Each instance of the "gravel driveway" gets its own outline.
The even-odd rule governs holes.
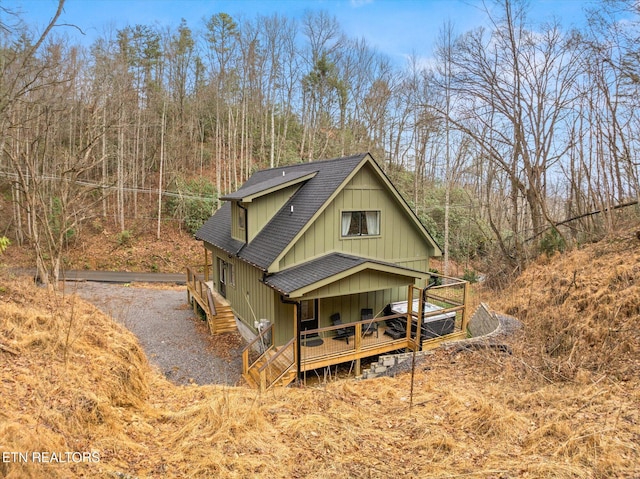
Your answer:
[[[215,336],[210,335],[205,322],[196,317],[187,303],[186,287],[148,287],[90,282],[72,282],[65,285],[67,294],[75,293],[96,306],[133,332],[138,338],[151,364],[157,366],[168,379],[177,384],[219,384],[236,385],[241,383],[241,372],[242,368],[241,351],[244,343],[238,333],[227,333]]]

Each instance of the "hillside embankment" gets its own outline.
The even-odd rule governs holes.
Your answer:
[[[35,287],[29,279],[12,277],[5,268],[0,276],[0,472],[1,478],[149,477],[426,478],[638,478],[640,460],[640,382],[638,375],[640,296],[640,242],[631,234],[625,234],[560,255],[538,260],[504,292],[478,291],[479,297],[495,309],[517,317],[525,326],[510,341],[512,354],[483,350],[455,353],[439,350],[412,374],[362,381],[340,380],[315,388],[286,388],[261,394],[241,386],[176,386],[151,367],[135,336],[95,307],[72,294],[62,294]]]

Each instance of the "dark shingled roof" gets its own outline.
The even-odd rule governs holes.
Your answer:
[[[408,277],[416,277],[419,272],[393,264],[372,259],[364,258],[342,253],[332,253],[327,255],[273,274],[268,276],[264,279],[264,283],[286,295],[292,292],[349,270],[366,263],[371,263],[391,267],[397,270],[405,270]]]
[[[317,171],[289,200],[262,229],[251,242],[243,247],[243,243],[231,238],[231,205],[227,202],[197,231],[195,237],[212,244],[266,271],[271,264],[367,155],[363,153],[357,155],[259,171],[253,174],[245,184],[235,193],[224,198],[237,198],[240,191],[244,190],[239,197],[248,196],[247,192],[253,194],[282,184],[282,172],[286,171],[284,178],[302,177]]]
[[[311,169],[303,169],[299,171],[288,171],[282,168],[279,176],[266,178],[262,181],[257,183],[252,181],[251,183],[247,182],[239,189],[235,192],[221,197],[222,200],[238,200],[242,201],[243,199],[277,187],[283,185],[290,183],[295,184],[297,180],[300,180],[306,176],[317,172],[317,170]],[[306,164],[304,165],[308,167],[312,165]],[[260,175],[264,177],[269,175]],[[286,173],[283,176],[282,172]]]
[[[231,228],[231,203],[224,203],[220,209],[216,211],[214,215],[196,232],[195,237],[200,240],[204,240],[220,248],[230,254],[236,255],[244,245],[244,242],[233,239],[230,234]]]

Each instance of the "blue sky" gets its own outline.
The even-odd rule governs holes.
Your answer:
[[[336,16],[340,24],[350,38],[364,37],[368,43],[398,62],[413,54],[422,58],[431,56],[434,42],[444,22],[452,21],[458,34],[487,23],[479,0],[200,0],[67,0],[64,13],[59,23],[68,23],[76,25],[86,33],[85,39],[92,39],[106,31],[108,27],[121,28],[127,25],[144,24],[176,27],[184,17],[192,30],[200,29],[204,18],[223,11],[237,18],[241,17],[254,18],[256,14],[268,15],[276,12],[290,17],[301,18],[305,10],[324,10]],[[597,0],[530,0],[532,19],[539,21],[550,19],[554,14],[568,26],[579,24],[584,21],[583,6],[597,4]],[[0,0],[0,6],[22,11],[24,19],[29,23],[42,27],[55,10],[57,4],[56,0]],[[82,36],[73,28],[65,28],[68,35],[81,41]],[[487,0],[487,5],[491,5],[491,0]]]

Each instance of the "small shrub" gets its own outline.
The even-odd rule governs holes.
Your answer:
[[[556,252],[564,252],[566,249],[566,243],[564,239],[556,228],[552,228],[543,236],[540,242],[539,247],[541,252],[546,254],[549,258],[551,256]]]
[[[9,239],[6,237],[2,236],[1,238],[0,236],[0,254],[2,254],[11,243]]]
[[[477,272],[473,270],[469,269],[465,269],[462,279],[470,283],[475,283],[479,280]]]
[[[170,198],[167,202],[167,207],[170,213],[176,218],[182,221],[187,231],[192,234],[196,232],[212,214],[214,203],[217,197],[213,183],[204,178],[199,178],[188,181],[183,179],[178,179],[175,186],[180,194],[179,196]]]
[[[432,276],[428,279],[430,284],[434,282],[435,282],[434,286],[441,286],[442,284],[442,278],[439,276]],[[429,268],[429,273],[440,274],[439,270],[433,268]]]
[[[129,230],[124,230],[117,234],[117,241],[120,246],[130,246],[133,236],[132,232]]]

